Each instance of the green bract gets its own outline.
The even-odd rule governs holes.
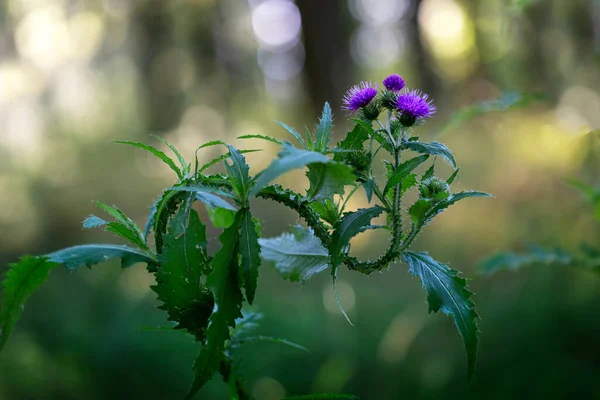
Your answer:
[[[175,155],[174,159],[152,146],[135,142],[120,142],[148,151],[163,161],[175,172],[177,180],[162,192],[153,205],[144,228],[139,227],[117,207],[95,202],[108,217],[88,216],[83,223],[84,228],[102,227],[126,240],[130,245],[93,244],[71,247],[38,257],[26,256],[11,266],[3,282],[2,307],[0,311],[0,349],[4,346],[28,296],[42,284],[52,269],[61,264],[70,269],[85,266],[89,267],[112,258],[121,258],[122,268],[144,262],[149,272],[154,274],[156,283],[151,286],[174,329],[185,331],[198,341],[201,348],[194,365],[195,378],[185,398],[190,399],[218,371],[228,383],[233,399],[251,399],[234,365],[235,349],[246,343],[267,341],[301,347],[281,339],[262,336],[245,336],[259,317],[243,312],[244,303],[254,302],[260,268],[263,261],[273,266],[287,280],[304,282],[329,267],[334,283],[343,266],[366,275],[384,269],[395,263],[406,262],[411,274],[420,277],[426,292],[430,311],[441,311],[452,316],[467,349],[469,380],[473,375],[477,350],[477,314],[465,280],[454,270],[423,252],[408,251],[413,240],[434,217],[459,200],[489,195],[472,191],[452,193],[450,186],[457,175],[455,157],[442,143],[421,141],[410,127],[398,125],[398,112],[388,108],[386,120],[382,122],[369,113],[369,119],[354,119],[352,130],[335,146],[330,145],[333,123],[331,108],[326,103],[322,115],[313,132],[299,133],[293,128],[280,123],[295,139],[295,143],[260,135],[242,137],[268,140],[281,146],[281,151],[265,170],[252,177],[243,154],[252,150],[240,150],[217,139],[199,147],[224,146],[225,154],[201,165],[197,158],[189,164],[172,145],[160,139]],[[306,224],[274,238],[261,238],[259,221],[253,217],[250,206],[253,198],[279,203],[295,211]],[[390,232],[388,250],[375,261],[362,261],[350,255],[351,239],[367,230],[381,228]],[[310,188],[305,193],[297,193],[273,183],[280,176],[294,169],[305,169]],[[219,237],[221,248],[212,255],[207,249],[206,226],[208,222],[223,230]],[[434,176],[434,162],[440,156],[456,170],[445,180]],[[369,205],[357,210],[347,210],[348,199],[360,190],[365,190]],[[381,158],[388,159],[385,180],[375,176],[373,166]],[[403,196],[410,188],[420,194],[412,205],[403,205]],[[349,395],[331,394],[315,394],[290,398],[354,398]],[[197,201],[207,208],[208,221],[203,221],[192,207]],[[227,174],[206,174],[207,169],[221,161]],[[386,224],[376,225],[374,220],[385,213]],[[416,172],[426,164],[430,164],[424,175]],[[387,98],[385,104],[393,104],[393,98]]]

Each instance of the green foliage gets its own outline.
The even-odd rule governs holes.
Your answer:
[[[3,290],[2,300],[0,312],[0,351],[2,350],[8,339],[22,311],[24,304],[28,297],[44,283],[48,276],[51,270],[60,264],[52,262],[45,257],[24,256],[19,262],[11,265],[2,284]]]
[[[310,184],[307,194],[308,199],[317,199],[322,200],[332,198],[334,194],[344,195],[344,186],[353,184],[356,179],[350,167],[345,164],[331,161],[326,163],[315,163],[309,164],[307,174]]]
[[[474,376],[478,342],[476,321],[478,316],[475,310],[475,306],[471,300],[472,293],[466,288],[466,280],[458,276],[458,271],[451,269],[446,265],[438,262],[432,258],[427,253],[406,251],[402,255],[404,260],[409,266],[409,272],[414,275],[420,277],[427,294],[430,312],[436,312],[440,310],[444,313],[453,317],[456,326],[463,340],[468,356],[468,379],[471,380]]]
[[[299,149],[293,146],[288,142],[284,142],[282,151],[278,154],[278,158],[271,163],[265,170],[261,172],[254,187],[249,194],[255,195],[270,182],[279,176],[292,170],[303,168],[312,163],[326,163],[331,162],[329,158],[321,153],[313,151]]]
[[[180,180],[184,179],[184,175],[181,169],[176,165],[174,161],[163,152],[159,150],[152,146],[144,144],[139,142],[131,141],[116,140],[115,143],[125,144],[140,148],[145,150],[149,152],[161,160],[171,168],[177,175]]]
[[[195,378],[189,390],[183,399],[190,399],[212,376],[219,368],[221,363],[224,359],[225,342],[230,339],[230,327],[234,328],[236,319],[242,317],[241,308],[243,299],[241,291],[238,285],[238,275],[239,271],[238,256],[240,234],[239,232],[243,210],[237,213],[235,221],[230,227],[226,228],[220,236],[221,248],[214,258],[212,264],[212,270],[206,281],[206,287],[212,291],[215,305],[206,333],[206,342],[196,360],[194,366]]]
[[[469,361],[469,379],[473,375],[477,343],[476,313],[464,280],[454,271],[423,253],[409,252],[412,242],[426,224],[449,206],[464,198],[489,196],[481,192],[469,191],[452,194],[449,186],[457,176],[456,161],[448,148],[439,142],[421,142],[413,132],[415,126],[403,126],[398,111],[388,110],[385,124],[374,115],[384,107],[377,98],[368,110],[360,110],[353,129],[334,148],[330,148],[333,120],[330,106],[326,103],[313,133],[306,129],[305,135],[280,122],[298,141],[302,148],[265,135],[244,135],[242,139],[260,139],[281,145],[282,149],[269,166],[255,177],[251,177],[243,154],[254,150],[239,150],[220,140],[214,140],[197,147],[193,169],[177,149],[165,140],[157,138],[176,155],[178,164],[158,149],[138,142],[120,142],[149,151],[177,173],[177,179],[152,205],[143,231],[119,208],[96,202],[114,220],[106,221],[94,215],[87,216],[83,228],[104,227],[137,247],[109,244],[88,244],[61,249],[42,257],[27,256],[12,266],[3,284],[3,303],[0,309],[1,348],[10,334],[25,300],[44,280],[51,269],[60,264],[72,269],[82,266],[89,267],[112,258],[120,258],[123,268],[141,261],[155,277],[156,283],[151,287],[173,328],[192,335],[202,346],[194,365],[194,380],[184,399],[191,399],[218,370],[228,385],[231,399],[249,400],[233,350],[247,343],[274,342],[306,350],[295,343],[249,331],[256,329],[259,315],[242,311],[243,300],[252,305],[256,297],[261,260],[268,262],[287,280],[303,283],[331,265],[335,297],[343,315],[349,320],[340,303],[336,285],[340,265],[365,274],[381,270],[402,259],[407,262],[411,273],[420,277],[426,290],[431,310],[452,315],[465,344]],[[306,224],[274,238],[261,238],[260,223],[252,214],[250,201],[253,197],[279,203],[295,212]],[[355,236],[370,229],[384,229],[390,236],[388,250],[374,261],[362,261],[350,255],[350,241]],[[289,171],[306,168],[309,187],[305,195],[268,183]],[[207,249],[206,227],[193,207],[196,202],[204,203],[212,227],[224,229],[219,237],[221,248],[212,255]],[[433,164],[420,178],[413,171],[430,160],[432,156],[441,156],[456,169],[446,181],[434,176]],[[403,196],[418,185],[419,199],[407,210],[411,220],[410,233],[405,234]],[[389,152],[386,179],[380,187],[374,164],[380,150]],[[371,207],[345,212],[351,198],[363,186]],[[200,166],[197,151],[214,146],[224,146],[227,152]],[[222,161],[227,174],[206,175],[204,170]],[[339,394],[315,394],[291,398],[355,398]],[[377,225],[371,222],[385,212],[388,223]],[[407,160],[402,153],[407,150],[421,154]],[[353,188],[346,194],[347,185]]]
[[[280,236],[275,238],[262,238],[258,240],[262,249],[261,256],[264,260],[272,263],[276,270],[281,274],[283,278],[292,281],[297,281],[306,282],[308,279],[326,269],[328,265],[328,253],[321,242],[314,234],[312,229],[303,227],[298,225],[292,231],[292,233],[284,233]]]
[[[158,294],[158,300],[162,303],[159,308],[168,312],[169,316],[168,320],[176,322],[175,329],[184,329],[197,337],[202,337],[215,304],[211,292],[201,286],[201,276],[210,273],[209,258],[206,251],[206,228],[200,220],[196,212],[192,210],[188,213],[186,207],[181,207],[177,214],[170,221],[170,226],[168,232],[164,237],[164,243],[163,250],[159,257],[160,266],[155,275],[157,284],[150,287]]]
[[[253,303],[254,298],[257,286],[257,281],[261,262],[260,255],[260,246],[258,240],[258,229],[253,219],[249,209],[241,209],[240,234],[241,273],[240,274],[244,283],[246,298],[249,304]]]
[[[315,135],[315,141],[314,150],[323,153],[327,152],[330,138],[332,133],[333,123],[332,115],[330,105],[326,102],[323,109],[322,115],[316,128]]]
[[[46,255],[47,259],[52,262],[63,264],[69,269],[75,269],[82,266],[91,267],[96,264],[107,261],[113,258],[121,258],[121,268],[128,267],[136,263],[146,263],[151,265],[157,262],[150,254],[127,246],[107,244],[91,244],[89,245],[81,245],[65,248]]]
[[[519,254],[511,252],[501,252],[494,255],[481,262],[479,266],[480,271],[485,274],[492,274],[502,270],[517,270],[537,266],[578,268],[595,272],[600,274],[600,249],[596,246],[591,246],[586,243],[581,244],[579,254],[559,248],[549,249],[545,249],[534,245],[530,246],[529,252]],[[600,188],[576,179],[570,179],[567,183],[573,188],[583,194],[587,202],[593,206],[594,216],[600,219]]]
[[[456,168],[456,162],[454,157],[451,151],[443,144],[437,141],[429,143],[420,142],[416,141],[407,141],[403,143],[403,148],[417,152],[422,154],[426,154],[440,156],[446,160],[455,170]]]
[[[410,173],[429,158],[429,155],[422,155],[411,159],[401,164],[398,168],[389,179],[384,189],[383,194],[388,194],[389,190],[398,184],[403,182],[403,180],[407,178]]]

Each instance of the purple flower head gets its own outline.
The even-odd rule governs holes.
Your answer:
[[[383,83],[386,89],[394,92],[398,92],[404,88],[405,86],[405,82],[402,77],[396,74],[392,74],[384,79]]]
[[[377,90],[376,85],[370,82],[363,81],[359,84],[353,86],[348,90],[343,98],[343,105],[342,109],[348,110],[352,113],[356,112],[359,109],[368,105],[373,99],[377,94]]]
[[[410,90],[399,95],[396,100],[395,106],[402,115],[411,118],[418,119],[430,117],[436,112],[436,108],[432,101],[433,100],[428,100],[428,95],[417,90]]]

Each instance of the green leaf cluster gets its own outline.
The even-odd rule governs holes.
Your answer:
[[[336,284],[341,265],[368,275],[400,261],[407,263],[412,274],[421,278],[432,312],[440,311],[452,316],[467,350],[469,379],[473,376],[477,346],[477,315],[464,279],[446,265],[436,261],[426,253],[410,251],[413,240],[435,216],[460,200],[490,195],[474,191],[452,192],[451,187],[458,175],[455,157],[443,143],[424,141],[414,134],[413,127],[402,126],[398,112],[389,109],[386,123],[371,118],[373,113],[360,113],[349,133],[332,148],[333,120],[330,106],[326,103],[316,126],[302,134],[286,124],[278,123],[296,139],[297,144],[263,135],[243,135],[240,139],[260,139],[279,145],[282,149],[265,169],[252,176],[244,154],[258,150],[236,148],[218,139],[198,146],[192,167],[175,147],[161,138],[156,139],[173,153],[173,157],[151,145],[130,141],[117,142],[145,150],[163,162],[175,172],[177,178],[150,207],[143,230],[118,207],[95,202],[110,218],[105,220],[91,213],[83,222],[84,229],[102,227],[128,244],[86,244],[58,250],[41,257],[27,256],[12,265],[3,282],[2,306],[0,310],[0,349],[4,346],[20,314],[24,302],[43,282],[55,267],[62,264],[67,268],[90,267],[113,258],[120,259],[122,268],[143,262],[156,281],[151,287],[156,294],[160,309],[166,312],[171,328],[190,334],[199,343],[200,351],[193,365],[194,379],[184,399],[191,399],[218,371],[228,385],[232,399],[250,399],[235,359],[235,350],[243,345],[258,342],[272,342],[305,349],[295,343],[255,332],[259,314],[243,311],[244,303],[252,305],[257,298],[260,269],[263,261],[273,266],[285,280],[304,283],[330,266],[335,296],[342,314],[349,320],[338,298]],[[276,202],[296,212],[305,224],[292,227],[291,232],[272,238],[261,237],[260,221],[252,214],[252,205],[259,200]],[[351,239],[371,228],[389,231],[389,248],[376,260],[363,261],[350,254]],[[298,169],[306,171],[308,190],[301,194],[272,183],[285,174]],[[207,248],[207,223],[223,231],[219,235],[220,248],[213,252]],[[454,167],[454,172],[446,179],[435,176],[434,165],[439,157]],[[370,206],[349,211],[350,200],[360,189],[365,191]],[[224,150],[222,155],[212,156],[201,164],[199,153],[216,147]],[[355,398],[339,394],[313,394],[294,398]],[[417,192],[419,198],[411,205],[402,204],[409,190]],[[386,163],[384,176],[374,166],[381,152]],[[225,174],[208,174],[207,170],[221,163]],[[384,214],[386,223],[379,225],[373,221]],[[377,111],[381,104],[378,99],[372,111]]]

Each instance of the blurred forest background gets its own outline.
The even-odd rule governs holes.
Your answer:
[[[132,139],[158,144],[149,134],[159,134],[176,145],[190,159],[198,144],[218,138],[244,148],[263,148],[266,142],[236,140],[238,135],[258,133],[289,139],[274,119],[299,127],[313,125],[325,100],[331,102],[337,119],[336,141],[349,126],[340,108],[342,94],[359,80],[379,81],[391,72],[403,75],[409,86],[423,89],[435,99],[439,114],[419,131],[426,140],[440,139],[452,149],[462,170],[454,189],[475,189],[493,193],[496,199],[461,202],[429,225],[414,245],[469,276],[481,319],[478,371],[472,386],[467,386],[464,348],[449,316],[428,315],[424,291],[403,264],[369,277],[341,269],[339,288],[342,300],[356,326],[349,326],[335,305],[329,273],[323,273],[303,287],[283,281],[270,266],[262,267],[256,305],[266,315],[258,332],[291,340],[310,348],[310,354],[275,344],[255,344],[243,349],[242,372],[257,400],[275,400],[287,395],[337,391],[356,394],[363,399],[413,399],[600,398],[600,278],[586,271],[538,268],[488,277],[477,275],[476,265],[497,250],[522,249],[529,242],[575,249],[581,242],[598,243],[598,227],[581,196],[564,183],[571,176],[594,182],[600,170],[589,131],[600,127],[600,0],[146,0],[4,0],[0,2],[0,272],[24,253],[43,254],[72,244],[118,240],[100,230],[81,232],[81,221],[95,209],[91,199],[117,205],[142,225],[152,201],[175,180],[168,168],[141,150],[110,143],[111,139]],[[182,396],[192,378],[191,366],[199,346],[181,333],[139,328],[167,324],[148,285],[153,279],[140,265],[121,272],[116,262],[70,273],[58,269],[30,301],[0,360],[0,399],[164,399]],[[452,114],[466,106],[493,99],[518,99],[517,93],[540,93],[544,99],[442,128]],[[283,208],[257,200],[254,206],[267,236],[276,236],[300,220]],[[354,239],[353,252],[365,258],[378,256],[388,245],[384,233],[366,233]],[[265,167],[278,149],[268,143],[265,152],[247,154],[254,173]],[[227,391],[219,376],[200,392],[199,399],[225,399]],[[282,183],[301,191],[300,174],[283,176]],[[365,206],[364,194],[352,200],[353,208]],[[209,148],[200,156],[211,159],[221,149]]]

